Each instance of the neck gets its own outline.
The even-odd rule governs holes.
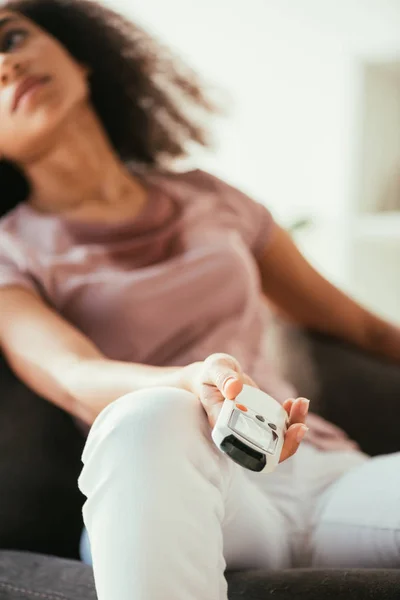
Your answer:
[[[115,153],[94,111],[87,104],[77,108],[73,119],[71,118],[55,133],[56,140],[48,140],[48,147],[43,150],[34,159],[28,160],[23,167],[29,179],[33,191],[29,200],[30,204],[39,210],[46,212],[63,212],[81,210],[88,206],[109,205],[116,205],[128,199],[141,206],[144,199],[144,191],[138,180],[131,175]]]

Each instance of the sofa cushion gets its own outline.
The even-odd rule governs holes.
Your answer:
[[[264,573],[258,572],[233,573],[228,576],[229,590],[229,600],[265,600],[270,597],[276,600],[337,600],[366,600],[398,600],[400,585],[400,571],[392,570],[366,570],[340,571],[293,570]],[[45,600],[96,600],[92,572],[90,568],[78,562],[31,554],[7,552],[0,552],[0,600],[31,600],[36,597]]]
[[[342,427],[351,437],[357,441],[365,452],[371,455],[383,454],[400,451],[400,445],[397,419],[392,416],[399,414],[400,398],[400,365],[395,364],[361,351],[357,348],[336,340],[329,336],[303,331],[298,328],[276,320],[274,330],[276,362],[284,376],[293,383],[299,394],[311,398],[311,410]]]
[[[90,568],[76,561],[62,559],[36,554],[0,551],[0,600],[32,600],[36,598],[46,600],[96,600],[92,571]]]
[[[400,365],[395,364],[362,352],[355,348],[326,336],[315,334],[308,334],[308,341],[314,367],[318,381],[318,408],[325,418],[332,421],[345,429],[350,436],[357,441],[365,452],[371,455],[383,454],[400,451],[399,425],[396,416],[400,414]]]
[[[295,570],[278,571],[269,573],[251,572],[234,574],[229,578],[230,588],[229,600],[266,600],[270,598],[276,600],[398,600],[400,596],[400,570],[321,570],[301,569]]]

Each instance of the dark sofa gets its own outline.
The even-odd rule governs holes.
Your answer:
[[[0,549],[0,600],[87,600],[96,599],[91,570],[77,561],[79,535],[82,525],[80,512],[82,500],[76,486],[83,440],[70,418],[60,410],[32,394],[13,375],[0,357]],[[302,395],[313,396],[313,409],[346,429],[360,444],[363,450],[372,454],[400,450],[400,438],[396,416],[400,414],[400,367],[379,361],[326,337],[307,334],[285,327],[280,329],[277,351],[285,358],[280,364]],[[345,600],[398,600],[400,596],[400,570],[293,570],[270,573],[228,573],[230,600],[265,600],[271,597],[275,600],[326,600],[339,598]]]

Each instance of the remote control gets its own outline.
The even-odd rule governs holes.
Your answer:
[[[253,471],[268,473],[272,472],[278,465],[286,431],[287,430],[288,416],[284,408],[272,397],[258,389],[244,384],[242,392],[233,400],[225,400],[212,433],[212,438],[217,447],[234,461],[243,467]]]

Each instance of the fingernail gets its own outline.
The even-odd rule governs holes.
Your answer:
[[[297,442],[299,443],[301,442],[308,431],[309,429],[307,426],[303,425],[302,425],[297,434]]]
[[[303,398],[302,400],[301,398],[301,411],[304,416],[308,413],[309,406],[310,402],[308,399]]]

